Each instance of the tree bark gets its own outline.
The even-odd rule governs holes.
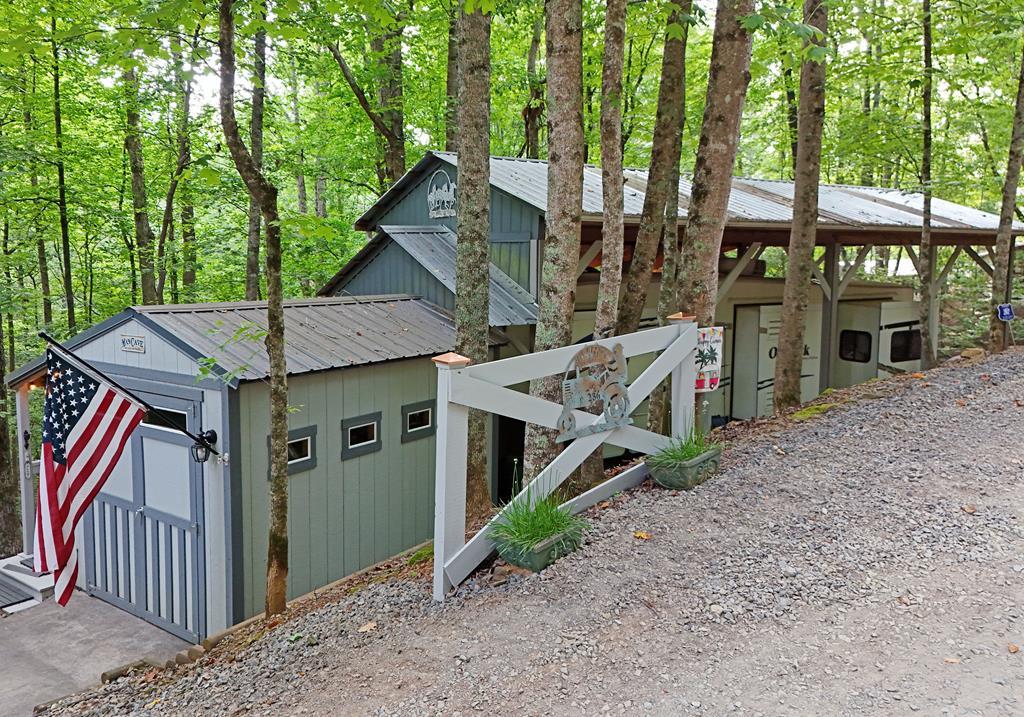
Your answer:
[[[270,366],[270,511],[265,612],[267,616],[280,613],[285,610],[288,567],[288,484],[287,465],[288,397],[286,362],[284,348],[284,318],[281,275],[281,240],[276,188],[261,172],[241,139],[234,108],[234,91],[235,77],[233,0],[219,0],[220,107],[221,122],[226,142],[234,163],[249,192],[259,203],[266,229],[265,246],[268,332],[265,340]]]
[[[148,218],[144,163],[140,132],[140,122],[138,104],[139,84],[134,68],[124,71],[124,79],[126,98],[126,135],[124,145],[128,154],[133,202],[133,212],[135,232],[135,243],[138,259],[143,304],[150,305],[158,303],[154,250],[155,238]]]
[[[995,307],[1001,303],[1007,303],[1011,300],[1013,272],[1010,263],[1013,243],[1012,228],[1018,187],[1024,156],[1024,54],[1022,54],[1014,116],[1012,126],[1007,168],[1003,185],[1000,218],[997,233],[992,288],[992,304],[990,318],[989,350],[994,353],[1006,349],[1008,324],[998,319]]]
[[[51,14],[51,40],[52,62],[54,131],[56,150],[56,162],[58,186],[58,203],[63,271],[63,285],[65,297],[69,333],[74,334],[76,329],[75,306],[72,277],[69,226],[67,207],[65,167],[63,149],[62,118],[60,95],[60,64],[59,51],[56,41],[56,15]]]
[[[262,172],[263,164],[263,122],[266,91],[266,30],[260,29],[255,33],[254,52],[254,66],[252,104],[250,122],[250,143],[249,150],[257,170]],[[258,201],[250,194],[248,215],[245,294],[245,299],[253,301],[260,299],[260,277],[261,209]]]
[[[458,32],[459,4],[457,0],[452,0],[448,13],[447,29],[448,33],[446,63],[445,121],[445,140],[444,145],[445,151],[454,152],[458,151],[457,140],[457,133],[458,77]]]
[[[457,106],[459,187],[455,314],[456,322],[456,351],[478,363],[488,361],[490,236],[489,208],[490,202],[489,162],[490,68],[490,16],[478,8],[472,12],[459,11],[458,28],[458,102]],[[469,417],[467,468],[467,515],[473,518],[485,516],[490,510],[491,504],[487,483],[486,412],[473,409]]]
[[[932,17],[930,0],[923,0],[923,44],[924,74],[922,88],[922,130],[923,136],[921,170],[921,179],[923,191],[923,207],[919,254],[921,346],[921,366],[926,369],[932,367],[937,359],[936,336],[932,335],[932,309],[933,293],[939,289],[934,284],[935,251],[931,237],[932,191],[931,169],[932,159]]]
[[[624,236],[622,129],[622,95],[627,0],[608,0],[606,8],[602,73],[600,133],[603,208],[601,262],[594,336],[599,339],[614,335],[618,314],[619,295],[621,290]]]
[[[753,0],[719,0],[717,6],[707,93],[688,209],[687,221],[678,270],[681,309],[684,313],[694,315],[698,324],[707,326],[713,324],[718,286],[718,265],[739,136],[740,121],[750,76],[752,37],[740,24],[741,19],[753,12]]]
[[[824,0],[804,0],[803,23],[819,30],[822,34],[805,43],[800,79],[797,156],[794,186],[793,218],[789,243],[787,266],[774,381],[774,408],[777,413],[801,403],[801,375],[806,317],[816,239],[822,134],[825,111],[825,90],[826,68],[824,57],[817,60],[805,54],[813,47],[824,48],[827,29],[827,6]]]
[[[299,142],[298,153],[298,170],[296,174],[296,187],[298,211],[304,215],[308,213],[307,194],[304,170],[304,148],[302,144],[302,127],[300,115],[300,88],[295,58],[294,55],[291,59],[291,71],[290,75],[291,83],[291,93],[294,129]]]
[[[548,139],[548,185],[546,223],[539,303],[539,315],[535,337],[535,349],[541,351],[566,345],[571,342],[571,320],[574,312],[577,264],[579,259],[583,178],[582,55],[582,0],[546,0]],[[528,423],[525,440],[524,476],[532,478],[558,453],[553,431]],[[560,375],[531,380],[530,393],[560,403]]]
[[[52,306],[45,236],[39,230],[37,222],[34,217],[29,227],[30,235],[34,237],[36,249],[39,273],[44,327],[48,328],[52,322]],[[30,90],[27,75],[22,78],[22,89],[24,94],[23,121],[26,134],[31,136],[33,132],[32,99],[35,94],[35,68],[33,63],[33,72],[32,85]],[[34,154],[29,160],[29,179],[33,197],[38,195],[38,176]]]
[[[326,177],[322,174],[318,174],[316,178],[314,189],[314,207],[315,215],[320,218],[327,218],[328,214],[326,196]]]
[[[665,39],[661,77],[645,198],[632,257],[625,281],[625,288],[620,302],[617,333],[624,334],[636,331],[641,320],[652,277],[652,268],[662,236],[665,208],[670,192],[679,190],[670,186],[674,166],[678,166],[678,153],[674,151],[681,131],[682,97],[685,57],[685,32],[681,25],[689,11],[679,7],[669,15]]]
[[[530,46],[528,51],[526,72],[529,93],[527,102],[523,109],[522,114],[524,122],[524,153],[527,158],[540,158],[540,129],[544,111],[543,84],[537,72],[537,62],[543,26],[543,17],[538,17],[534,23]]]

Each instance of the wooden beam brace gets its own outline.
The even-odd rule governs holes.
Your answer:
[[[716,304],[721,302],[733,285],[749,264],[760,256],[764,249],[763,244],[759,242],[750,245],[746,250],[739,258],[736,264],[729,272],[724,279],[720,282],[716,300]]]
[[[940,273],[936,281],[936,285],[940,287],[944,286],[949,274],[957,259],[963,250],[962,246],[957,246],[953,253],[947,261]]]
[[[578,266],[577,277],[578,279],[584,273],[590,264],[598,255],[601,251],[603,242],[601,240],[597,240],[588,246],[584,253],[580,258]]]
[[[839,283],[838,294],[840,298],[849,284],[854,278],[857,271],[863,264],[870,252],[873,248],[873,244],[865,244],[860,250]]]
[[[963,245],[963,249],[991,278],[994,274],[994,271],[991,265],[970,245]]]
[[[919,258],[913,246],[908,244],[905,248],[911,260],[916,272],[920,274],[921,270],[921,266]]]

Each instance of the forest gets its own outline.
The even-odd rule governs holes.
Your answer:
[[[1020,151],[1024,6],[1015,0],[742,0],[738,1],[576,0],[315,0],[197,0],[5,1],[0,13],[0,294],[1,364],[8,371],[40,353],[39,329],[66,338],[131,305],[216,301],[311,296],[367,241],[352,222],[429,150],[571,160],[604,166],[608,160],[673,176],[700,174],[701,135],[718,118],[717,139],[730,134],[730,117],[707,111],[710,77],[740,87],[734,157],[725,174],[794,180],[814,113],[801,103],[819,97],[820,149],[808,141],[805,161],[820,161],[820,182],[901,188],[998,213],[1015,197]],[[989,340],[991,280],[975,263],[956,264],[943,294],[941,355]],[[898,282],[919,281],[890,247],[879,247],[861,271]],[[747,57],[711,54],[725,18],[748,45]],[[612,48],[619,59],[621,91],[610,99],[605,91]],[[775,249],[764,253],[772,276],[786,275],[786,253]],[[557,301],[541,296],[541,325],[554,323]],[[223,115],[227,82],[233,94],[234,141]],[[460,91],[471,97],[485,112],[460,112]],[[677,151],[664,143],[678,116]],[[551,220],[554,253],[561,247],[557,216]],[[280,240],[280,287],[271,255]],[[577,38],[569,43],[551,33],[555,26]],[[266,223],[270,198],[277,220]],[[548,198],[561,207],[572,196]],[[935,262],[952,251],[939,246]]]

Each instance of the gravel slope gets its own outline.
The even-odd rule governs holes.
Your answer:
[[[1024,715],[1024,353],[1018,352],[973,365],[961,365],[852,392],[858,399],[804,424],[766,424],[730,445],[722,474],[691,493],[672,494],[646,486],[593,513],[591,534],[584,548],[539,576],[525,577],[499,569],[468,584],[443,608],[432,605],[424,582],[377,583],[337,604],[299,618],[257,641],[232,662],[205,659],[172,675],[128,678],[52,708],[53,714],[684,715]]]

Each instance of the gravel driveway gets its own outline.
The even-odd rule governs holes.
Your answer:
[[[125,679],[55,711],[68,714],[567,715],[1024,715],[1024,352],[941,370],[855,390],[854,400],[803,424],[768,423],[731,442],[722,474],[691,493],[672,494],[646,486],[593,512],[590,538],[584,548],[539,576],[524,577],[498,568],[468,584],[443,609],[432,605],[424,581],[380,583],[276,629],[228,662],[206,659],[171,676]]]

